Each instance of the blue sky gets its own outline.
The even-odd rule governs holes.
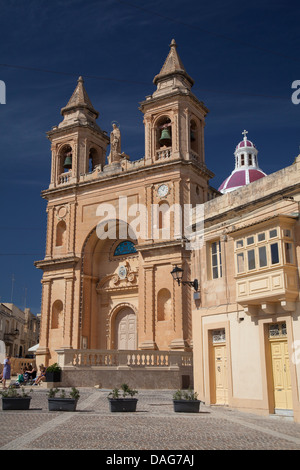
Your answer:
[[[174,0],[168,3],[154,0],[143,2],[135,0],[51,0],[0,0],[0,79],[6,83],[6,105],[0,105],[0,264],[0,302],[13,302],[22,308],[26,305],[35,313],[40,312],[42,273],[34,267],[34,261],[44,258],[46,225],[46,203],[40,196],[41,190],[48,188],[50,173],[50,146],[45,133],[61,121],[60,109],[67,103],[76,85],[78,76],[82,74],[91,101],[100,114],[98,123],[102,129],[110,132],[112,120],[120,122],[122,137],[122,150],[134,160],[144,156],[144,136],[143,117],[138,108],[140,102],[154,91],[153,78],[159,72],[168,53],[170,41],[174,38],[178,45],[178,52],[188,73],[196,81],[192,91],[210,110],[206,120],[205,137],[206,164],[216,175],[210,184],[217,188],[234,167],[233,151],[246,128],[249,132],[248,136],[257,146],[260,167],[269,174],[291,164],[299,151],[300,105],[294,105],[291,100],[293,80],[300,80],[300,46],[299,23],[300,5],[298,1],[264,0],[247,2],[239,0],[184,1]]]

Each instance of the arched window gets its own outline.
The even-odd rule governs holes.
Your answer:
[[[156,131],[156,141],[157,149],[159,149],[162,147],[167,146],[165,147],[170,147],[172,143],[172,128],[171,121],[169,117],[166,116],[161,118],[157,124]]]
[[[171,298],[171,294],[169,290],[165,288],[163,288],[158,292],[157,299],[157,320],[160,321],[170,320],[171,318],[172,305]]]
[[[191,120],[190,125],[190,138],[191,150],[195,152],[196,153],[198,153],[198,131],[196,122],[193,120]]]
[[[89,152],[88,168],[88,172],[91,173],[95,168],[95,166],[99,164],[99,160],[98,153],[95,148],[91,148]]]
[[[66,145],[60,150],[59,159],[59,174],[61,174],[65,172],[69,172],[72,168],[72,149],[70,145]]]
[[[119,243],[114,252],[114,256],[126,255],[129,254],[137,253],[134,243],[128,240]]]
[[[92,153],[90,153],[89,156],[89,160],[88,173],[91,173],[92,172],[94,168],[93,157]]]

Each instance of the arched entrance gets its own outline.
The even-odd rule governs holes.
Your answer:
[[[117,349],[118,347],[134,349],[137,344],[136,326],[137,322],[137,312],[134,306],[124,301],[129,293],[134,300],[134,304],[138,302],[138,284],[137,280],[138,266],[138,254],[135,248],[136,239],[123,239],[121,235],[125,234],[126,224],[120,220],[105,221],[108,225],[109,237],[100,239],[97,230],[99,223],[88,235],[82,249],[81,280],[81,295],[79,325],[81,329],[80,334],[83,342],[88,349]],[[119,328],[123,331],[128,331],[126,341],[124,335],[117,334],[116,325],[120,318],[119,313],[126,307],[131,308],[130,313],[135,313],[134,319],[129,316],[127,329],[125,326],[125,318]],[[133,337],[129,330],[135,332]],[[121,270],[126,266],[125,273]]]
[[[136,321],[136,316],[133,310],[129,307],[125,307],[120,310],[116,316],[115,323],[115,348],[119,350],[135,350],[137,346]]]

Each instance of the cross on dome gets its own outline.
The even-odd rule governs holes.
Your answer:
[[[244,136],[245,141],[247,138],[248,131],[244,130],[242,133]]]

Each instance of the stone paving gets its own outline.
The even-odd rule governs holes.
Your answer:
[[[141,390],[138,395],[138,404],[136,413],[110,413],[107,397],[109,390],[90,388],[80,388],[80,397],[76,412],[48,412],[47,389],[41,387],[32,387],[33,393],[29,411],[3,411],[1,405],[0,416],[0,450],[96,450],[125,451],[165,451],[230,450],[300,450],[300,424],[293,422],[292,418],[268,416],[264,417],[236,411],[226,407],[207,406],[201,404],[200,413],[174,413],[172,401],[173,391]]]

